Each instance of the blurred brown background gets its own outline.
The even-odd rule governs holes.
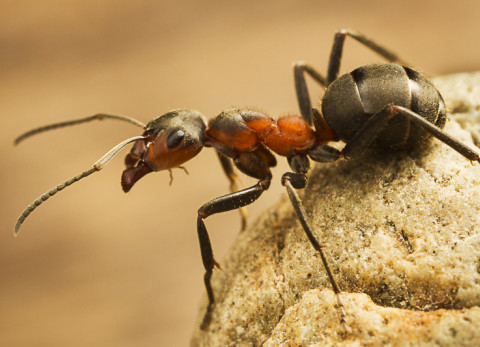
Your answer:
[[[0,247],[0,346],[170,346],[187,344],[195,322],[199,300],[204,293],[203,272],[196,232],[196,209],[205,202],[228,191],[228,186],[213,151],[207,149],[186,165],[191,175],[175,169],[172,187],[167,172],[148,175],[128,194],[122,193],[119,183],[125,151],[100,173],[92,176],[61,193],[31,215],[18,238],[14,239],[12,233],[16,217],[28,203],[55,184],[86,169],[110,148],[125,138],[139,134],[139,128],[113,121],[84,125],[35,137],[16,147],[11,144],[15,136],[30,128],[49,123],[104,112],[130,115],[145,122],[173,108],[195,108],[210,117],[231,106],[257,106],[274,116],[297,111],[292,78],[292,61],[307,60],[325,72],[334,31],[343,27],[355,28],[382,42],[431,75],[480,70],[479,23],[480,3],[473,1],[288,1],[180,1],[46,0],[3,1],[0,13],[0,113],[1,119],[2,197]],[[239,231],[239,215],[234,212],[206,219],[216,255],[220,261]],[[358,44],[347,39],[342,71],[379,59]],[[281,160],[272,189],[249,209],[252,219],[277,199],[281,191],[279,181],[285,162]]]

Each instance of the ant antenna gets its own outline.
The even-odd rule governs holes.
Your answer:
[[[125,121],[145,129],[146,125],[142,122],[133,118],[127,116],[119,115],[113,115],[100,113],[95,115],[83,118],[63,122],[55,123],[33,129],[17,137],[14,142],[15,146],[27,138],[33,135],[58,128],[70,126],[88,122],[95,120],[112,119],[118,120]]]
[[[27,217],[40,205],[45,201],[60,191],[78,181],[90,175],[95,172],[99,171],[123,148],[130,143],[139,140],[146,138],[142,136],[136,136],[123,141],[111,149],[103,156],[99,160],[95,162],[91,168],[59,184],[52,188],[32,202],[19,216],[15,225],[14,236],[18,235],[21,226]],[[50,130],[49,126],[37,129],[36,133],[45,130]],[[58,123],[56,127],[63,126],[58,124],[62,124],[76,122],[82,122],[82,120],[62,123]],[[23,136],[25,137],[35,133],[33,130]]]

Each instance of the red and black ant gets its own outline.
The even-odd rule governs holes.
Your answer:
[[[81,119],[49,125],[29,131],[16,139],[15,144],[30,136],[51,129],[102,119],[115,119],[130,122],[145,129],[143,135],[127,139],[111,150],[88,170],[58,185],[38,198],[23,211],[15,225],[15,236],[27,216],[44,201],[66,187],[99,170],[121,149],[131,142],[135,142],[132,149],[125,159],[126,168],[123,172],[121,182],[124,191],[128,192],[136,182],[148,173],[179,167],[199,153],[203,147],[212,147],[217,151],[222,166],[231,184],[232,192],[208,202],[198,209],[197,229],[205,272],[204,279],[209,301],[201,328],[206,327],[211,318],[214,300],[211,278],[214,267],[219,265],[214,258],[208,233],[204,221],[209,215],[241,208],[254,202],[270,185],[272,177],[270,168],[276,165],[276,160],[272,152],[286,157],[292,171],[284,174],[281,179],[304,230],[313,246],[319,253],[336,296],[342,325],[346,330],[345,313],[339,294],[340,290],[335,281],[319,242],[313,232],[296,190],[305,188],[311,159],[318,162],[329,162],[358,155],[370,146],[375,145],[390,149],[406,149],[422,142],[432,135],[445,143],[471,161],[480,161],[478,153],[441,130],[446,122],[446,109],[442,96],[429,80],[417,71],[406,66],[394,53],[361,34],[350,30],[341,30],[335,35],[326,78],[305,62],[297,62],[294,67],[295,86],[301,116],[291,115],[275,120],[258,111],[247,109],[229,109],[207,122],[202,114],[194,110],[180,109],[169,112],[155,119],[146,125],[130,117],[100,114]],[[345,36],[350,36],[391,62],[366,65],[338,77]],[[305,78],[306,73],[318,83],[326,88],[321,105],[322,112],[312,109]],[[237,180],[231,160],[241,172],[259,180],[256,184],[248,188],[236,191]],[[342,140],[345,144],[342,150],[338,150],[325,143]]]

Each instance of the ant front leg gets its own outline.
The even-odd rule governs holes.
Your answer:
[[[214,304],[214,296],[211,282],[211,278],[214,266],[220,267],[213,257],[213,252],[207,230],[203,220],[213,214],[229,211],[248,205],[257,200],[264,191],[268,189],[271,180],[271,176],[259,181],[256,185],[237,192],[231,193],[212,200],[205,204],[198,210],[197,229],[203,263],[206,271],[204,277],[204,281],[209,301],[205,315],[201,325],[201,329],[205,329],[208,325],[211,318],[211,314]]]
[[[251,176],[259,179],[258,183],[248,188],[213,199],[205,204],[198,210],[197,229],[201,251],[202,258],[205,270],[204,281],[209,301],[205,315],[201,325],[201,329],[205,329],[208,325],[211,319],[211,313],[213,309],[215,300],[211,283],[211,278],[214,266],[218,267],[218,263],[214,259],[212,247],[206,227],[203,220],[211,215],[236,209],[249,205],[258,199],[264,191],[268,189],[270,185],[272,176],[268,164],[262,156],[262,152],[257,150],[252,152],[242,153],[236,153],[235,165],[243,172]]]
[[[218,157],[222,166],[224,172],[228,179],[230,183],[230,190],[232,193],[239,190],[239,180],[238,176],[235,172],[231,159],[224,155],[218,151],[216,151]],[[240,207],[239,210],[241,217],[241,231],[245,230],[247,225],[247,221],[248,215],[246,207]]]
[[[348,331],[348,327],[346,323],[344,306],[340,297],[340,289],[336,282],[325,255],[322,248],[324,247],[318,240],[313,233],[313,229],[310,224],[305,210],[296,190],[305,188],[307,181],[306,173],[309,168],[309,161],[306,156],[297,154],[288,158],[289,163],[294,172],[287,172],[282,177],[282,183],[286,188],[290,200],[293,206],[297,216],[310,242],[314,248],[319,254],[330,282],[334,291],[337,301],[340,319],[340,322],[346,332]]]
[[[334,41],[330,56],[327,75],[326,84],[327,88],[338,76],[343,50],[344,43],[346,36],[350,36],[357,41],[366,46],[386,59],[387,61],[409,66],[409,64],[401,60],[395,53],[371,39],[367,37],[363,34],[353,30],[347,29],[341,29],[334,35]]]

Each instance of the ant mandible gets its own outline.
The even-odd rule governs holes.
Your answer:
[[[446,108],[442,96],[428,79],[399,59],[394,53],[358,32],[350,30],[340,30],[335,35],[326,78],[308,64],[298,61],[294,66],[295,88],[301,116],[291,115],[275,120],[261,112],[249,109],[229,109],[207,122],[202,114],[194,110],[180,109],[166,113],[147,124],[126,116],[100,114],[76,120],[53,124],[31,130],[15,139],[16,144],[34,134],[53,129],[101,119],[115,119],[130,122],[145,129],[143,135],[130,138],[115,146],[88,170],[56,186],[38,198],[24,210],[18,219],[15,228],[16,236],[25,219],[39,205],[62,189],[99,170],[121,149],[131,142],[135,142],[125,159],[126,168],[122,173],[121,186],[127,193],[139,179],[151,172],[177,168],[200,152],[203,147],[214,147],[230,183],[230,193],[207,202],[198,210],[197,229],[205,272],[204,280],[209,302],[201,327],[205,328],[211,319],[214,302],[211,278],[214,267],[219,265],[214,258],[204,219],[213,214],[242,208],[257,200],[270,185],[272,177],[270,168],[277,164],[272,152],[287,157],[292,172],[284,173],[281,179],[308,239],[319,253],[336,296],[341,324],[347,330],[344,308],[339,296],[340,292],[319,242],[313,232],[296,190],[305,188],[310,164],[308,158],[318,162],[329,162],[358,155],[373,144],[388,149],[406,149],[425,141],[429,136],[434,136],[471,161],[480,161],[478,153],[441,130],[446,122]],[[365,65],[338,77],[344,42],[347,35],[376,52],[390,62]],[[306,74],[326,89],[321,104],[321,112],[311,107],[306,81]],[[240,171],[259,180],[254,186],[237,191],[237,178],[231,160]],[[341,151],[325,143],[342,140],[346,144]]]

